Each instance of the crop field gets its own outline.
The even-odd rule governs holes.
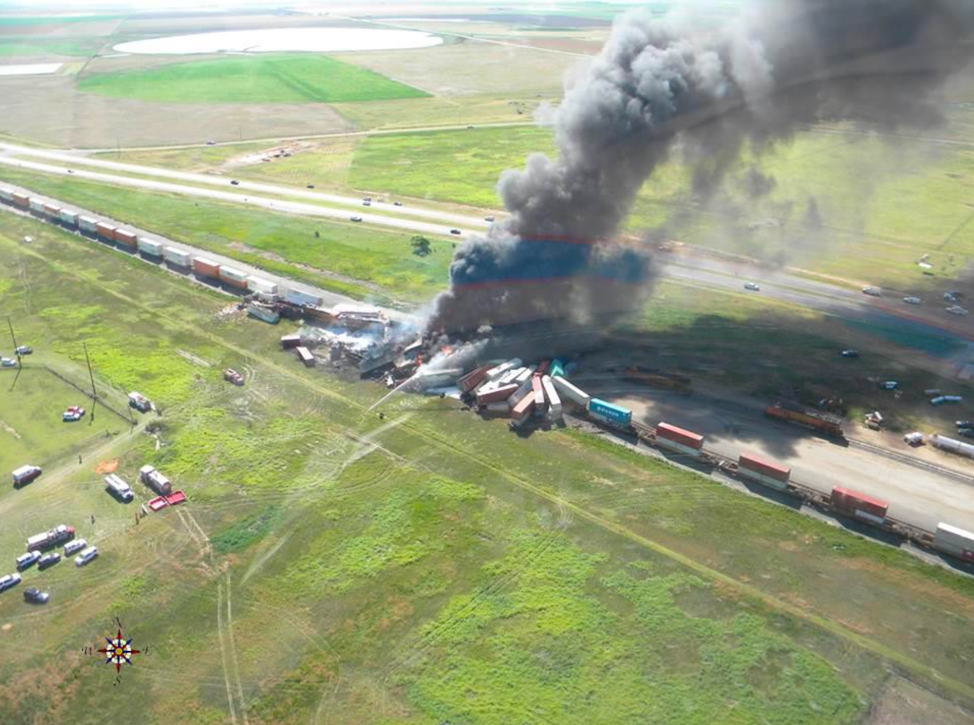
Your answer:
[[[181,63],[150,70],[84,76],[79,81],[79,90],[112,96],[171,103],[303,103],[324,103],[342,101],[363,101],[423,97],[425,93],[374,73],[326,56],[290,55],[289,54]]]
[[[47,609],[26,611],[17,590],[0,595],[0,690],[7,722],[95,722],[121,718],[136,708],[144,722],[220,722],[245,716],[250,723],[475,723],[616,721],[721,722],[857,723],[888,688],[889,669],[949,700],[971,704],[974,686],[966,656],[974,646],[974,584],[969,580],[658,461],[569,430],[514,437],[502,422],[482,423],[448,401],[402,396],[384,405],[385,422],[365,408],[385,392],[370,383],[345,383],[275,350],[283,329],[216,315],[227,299],[94,244],[27,219],[0,216],[0,315],[18,311],[18,332],[67,359],[82,339],[95,349],[99,383],[121,390],[135,386],[159,402],[154,439],[141,433],[117,436],[101,450],[18,491],[0,488],[0,511],[18,526],[0,529],[0,552],[20,552],[24,536],[64,521],[101,549],[100,558],[81,570],[65,562],[46,572],[28,571],[24,582],[51,590]],[[189,494],[189,502],[134,523],[133,510],[107,497],[94,466],[108,462],[129,480],[144,461],[159,467]],[[113,629],[117,615],[136,645],[151,646],[122,677],[125,698],[113,696],[113,672],[79,649]],[[226,364],[246,372],[247,385],[235,389],[219,380]],[[36,241],[29,247],[12,241],[29,233]],[[70,316],[43,314],[77,308]]]

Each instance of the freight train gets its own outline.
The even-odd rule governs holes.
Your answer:
[[[29,213],[45,221],[79,233],[84,236],[100,240],[183,272],[191,272],[199,279],[217,282],[225,286],[260,298],[265,301],[283,301],[299,308],[324,308],[322,297],[292,289],[282,288],[273,281],[254,275],[249,275],[244,271],[170,245],[165,245],[152,238],[115,225],[110,222],[83,215],[68,208],[63,208],[5,187],[0,187],[0,202]]]

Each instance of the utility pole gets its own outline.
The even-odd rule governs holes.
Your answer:
[[[13,343],[14,348],[18,363],[18,369],[22,368],[22,361],[21,357],[15,336],[14,331],[12,324],[11,317],[7,315],[8,325]]]
[[[91,416],[89,420],[89,425],[93,424],[95,417],[95,411],[97,400],[94,379],[86,344],[84,341],[83,346],[91,384],[92,388],[92,407]]]

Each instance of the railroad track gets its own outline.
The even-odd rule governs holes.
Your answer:
[[[887,449],[877,445],[856,439],[847,439],[850,446],[894,460],[901,462],[916,468],[933,472],[943,476],[952,478],[968,485],[974,486],[974,477],[951,468],[920,460],[912,456]]]

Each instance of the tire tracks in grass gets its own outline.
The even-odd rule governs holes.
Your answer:
[[[407,421],[398,429],[410,432],[426,445],[434,445],[446,452],[492,472],[514,486],[565,509],[579,518],[682,565],[705,579],[728,586],[748,597],[762,602],[770,608],[807,622],[829,633],[854,644],[932,683],[974,702],[974,687],[942,674],[933,667],[923,664],[903,653],[849,629],[823,615],[813,613],[710,567],[593,512],[486,460],[412,421]],[[127,307],[136,309],[165,321],[170,328],[181,329],[252,362],[276,370],[281,376],[349,408],[365,411],[364,405],[330,389],[295,371],[268,358],[234,344],[196,325],[148,306],[109,287],[96,274],[69,268],[33,250],[19,248],[8,238],[0,240],[21,254],[32,256],[48,265],[61,275],[86,283],[123,302]]]

